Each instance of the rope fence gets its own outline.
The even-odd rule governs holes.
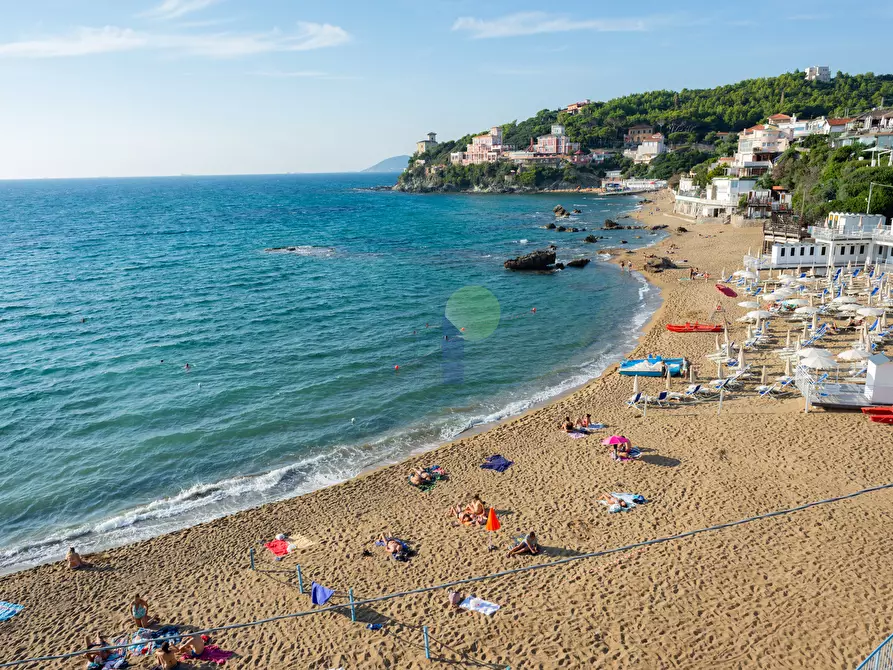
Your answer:
[[[893,488],[893,483],[887,483],[845,494],[784,509],[662,537],[599,551],[567,557],[550,562],[518,567],[493,573],[378,596],[366,599],[304,611],[277,615],[257,620],[214,627],[190,633],[188,635],[201,635],[241,629],[339,610],[358,607],[391,600],[503,577],[552,568],[576,562],[676,541],[702,534],[714,532],[771,518],[783,516],[820,506],[856,498],[863,495]],[[135,646],[134,642],[30,658],[0,663],[0,668],[9,668],[34,663],[74,658],[89,653],[125,649]],[[158,643],[180,638],[178,637],[157,637],[151,641]]]

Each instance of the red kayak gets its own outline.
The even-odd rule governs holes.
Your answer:
[[[884,407],[862,407],[861,410],[864,414],[873,415],[871,416],[880,415],[888,415],[893,416],[893,406],[888,406]]]
[[[738,295],[731,287],[725,286],[721,284],[716,284],[715,286],[717,290],[723,294],[728,297],[734,298],[738,296]]]
[[[870,415],[869,417],[872,422],[885,424],[889,424],[893,425],[893,415]]]
[[[717,333],[722,332],[724,328],[723,325],[717,325],[694,323],[694,324],[686,322],[685,324],[667,324],[666,329],[672,332],[683,333]]]

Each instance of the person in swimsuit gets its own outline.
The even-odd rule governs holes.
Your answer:
[[[109,646],[109,644],[102,636],[98,630],[93,638],[87,636],[85,641],[87,649],[101,648]],[[85,655],[90,662],[98,664],[100,666],[104,664],[111,652],[107,651],[88,651]]]
[[[608,506],[612,506],[616,505],[622,508],[627,508],[628,504],[625,501],[610,494],[606,493],[597,500],[604,501]]]
[[[192,658],[200,658],[206,646],[207,640],[205,636],[194,635],[185,638],[184,642],[178,647],[179,654],[188,654]]]
[[[141,628],[148,628],[150,624],[150,620],[148,614],[148,603],[138,594],[136,594],[130,606],[131,616],[135,624]]]
[[[178,652],[174,649],[172,649],[168,641],[165,641],[155,653],[155,658],[161,670],[173,670],[180,665]]]
[[[387,536],[383,533],[377,538],[376,544],[384,547],[387,552],[392,555],[395,559],[404,561],[408,558],[406,549],[403,543],[395,538]]]
[[[411,483],[415,486],[420,486],[424,484],[432,483],[433,479],[431,474],[421,469],[416,469],[409,477]]]
[[[532,530],[514,547],[508,552],[507,556],[514,556],[528,553],[532,555],[537,555],[540,551],[535,534]]]
[[[66,556],[66,560],[69,568],[73,570],[85,569],[93,566],[91,564],[83,560],[81,556],[77,553],[74,547],[71,546]]]

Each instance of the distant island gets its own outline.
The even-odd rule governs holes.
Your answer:
[[[385,159],[374,165],[363,170],[364,173],[400,173],[407,167],[410,157],[407,155],[399,155]]]
[[[833,79],[827,67],[785,73],[775,77],[752,79],[708,89],[661,90],[628,95],[603,102],[586,100],[555,110],[542,110],[531,118],[497,125],[483,132],[439,142],[433,132],[419,142],[406,170],[401,173],[394,189],[409,192],[466,192],[517,193],[602,187],[609,193],[628,188],[630,183],[654,182],[675,184],[682,175],[697,174],[703,186],[718,174],[725,174],[731,157],[739,150],[739,132],[745,140],[752,132],[787,124],[797,134],[824,133],[825,137],[836,134],[859,115],[893,101],[893,75],[835,73]]]

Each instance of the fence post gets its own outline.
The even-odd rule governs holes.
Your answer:
[[[350,587],[349,592],[349,598],[351,613],[351,619],[354,623],[356,620],[356,612],[354,602],[353,590]]]
[[[303,594],[304,592],[302,576],[301,567],[300,565],[297,565],[296,568],[297,577],[298,581],[299,593]]]
[[[425,651],[425,658],[429,660],[431,659],[430,652],[429,639],[428,628],[427,626],[423,626],[424,647]]]
[[[252,546],[249,550],[250,568],[252,571],[255,570],[255,551],[253,547]]]

